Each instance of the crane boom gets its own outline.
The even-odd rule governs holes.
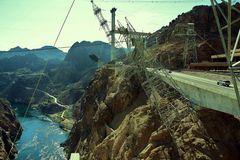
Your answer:
[[[108,24],[106,19],[103,17],[102,13],[102,9],[95,4],[93,0],[91,0],[93,10],[94,14],[97,18],[100,24],[100,25],[104,31],[107,37],[109,42],[111,42],[110,33],[110,28]]]
[[[132,32],[136,32],[135,28],[133,26],[127,18],[126,16],[125,18],[125,22],[126,20],[128,30]]]

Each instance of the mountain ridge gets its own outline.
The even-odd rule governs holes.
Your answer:
[[[14,56],[22,56],[30,54],[33,54],[45,60],[51,60],[56,59],[61,61],[65,58],[66,54],[66,53],[61,50],[57,48],[52,46],[46,45],[47,46],[42,46],[44,47],[34,49],[22,48],[19,46],[12,48],[7,51],[0,51],[0,59],[9,58],[13,57]]]

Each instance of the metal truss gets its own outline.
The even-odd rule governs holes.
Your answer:
[[[183,59],[184,67],[186,67],[187,63],[187,62],[191,61],[196,63],[197,61],[198,63],[198,60],[196,46],[196,37],[197,35],[194,29],[194,23],[190,23],[186,24],[182,24],[177,27],[184,27],[185,31],[185,33],[180,33],[175,35],[179,37],[184,37],[185,41],[185,44],[183,54]],[[192,57],[190,61],[190,59],[189,57]],[[190,51],[191,53],[191,54],[189,53]]]
[[[240,30],[239,29],[238,33],[233,49],[232,48],[232,25],[233,25],[240,21],[240,18],[234,19],[232,19],[232,12],[237,12],[235,13],[240,14],[240,10],[232,5],[232,0],[228,0],[228,1],[221,0],[223,6],[224,4],[227,8],[227,15],[216,0],[210,0],[211,2],[212,7],[214,15],[217,25],[221,40],[222,45],[225,53],[228,65],[230,71],[233,84],[238,103],[238,107],[240,107],[240,100],[239,91],[237,83],[238,78],[235,72],[235,70],[238,68],[236,67],[239,63],[240,65],[240,61],[236,62],[233,61],[235,53],[236,52],[239,41],[240,34]],[[228,35],[227,36],[227,38],[225,40],[224,34]],[[221,23],[223,18],[224,22],[225,23]]]

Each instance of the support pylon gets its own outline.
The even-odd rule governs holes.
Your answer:
[[[112,28],[111,33],[111,60],[115,60],[116,58],[116,53],[115,44],[116,42],[115,37],[116,27],[115,23],[116,11],[117,9],[116,8],[112,8],[110,12],[111,12],[112,16],[112,20],[111,25],[112,23],[111,27],[112,26],[111,30]]]
[[[184,37],[185,41],[184,49],[183,54],[183,66],[186,67],[189,62],[193,62],[197,63],[198,61],[197,55],[196,42],[196,37],[197,35],[194,29],[194,23],[188,23],[187,26],[184,24],[184,28],[186,28],[186,32],[182,34],[176,34],[176,36],[183,37]]]

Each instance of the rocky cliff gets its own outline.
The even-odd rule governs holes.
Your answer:
[[[182,97],[170,87],[160,82],[158,92],[160,93],[157,99],[157,103],[153,103],[154,91],[149,93],[144,87],[143,83],[146,79],[143,73],[135,73],[132,67],[124,69],[118,69],[104,68],[98,71],[87,89],[85,94],[76,106],[75,113],[76,121],[71,131],[69,138],[65,143],[65,148],[68,154],[76,152],[80,153],[82,159],[110,160],[125,159],[145,159],[149,160],[160,159],[225,159],[240,159],[240,121],[230,115],[210,110],[202,110],[196,111],[187,100]],[[169,107],[177,108],[177,112],[168,112]],[[165,114],[168,115],[166,120]]]
[[[14,113],[14,112],[11,111],[10,106],[10,105],[6,100],[0,99],[0,159],[3,160],[14,159],[17,152],[16,146],[13,143],[21,136],[22,130],[22,129],[19,122],[18,122]],[[13,144],[13,148],[11,150],[11,148]],[[9,153],[10,151],[10,155]]]
[[[222,54],[224,53],[219,34],[215,18],[213,14],[212,6],[195,6],[191,11],[178,15],[178,17],[170,22],[168,26],[164,26],[159,30],[155,32],[149,40],[152,43],[157,43],[154,49],[154,51],[157,55],[160,62],[169,68],[178,69],[183,67],[183,55],[185,44],[186,36],[183,35],[187,33],[187,23],[194,23],[194,29],[196,33],[196,46],[198,62],[207,61],[211,61],[211,55],[216,54]],[[240,26],[240,22],[236,22],[232,27],[232,40],[235,41]],[[192,62],[192,51],[189,46],[189,53],[188,57],[187,62],[188,63]],[[232,19],[235,20],[239,18],[239,14],[234,10],[232,13]],[[220,6],[225,14],[227,14],[227,7],[223,2]],[[226,22],[219,12],[220,22],[222,26],[226,25]],[[235,8],[240,9],[240,3],[235,4]],[[226,37],[226,30],[224,30],[224,34]],[[157,37],[157,42],[155,41]]]

